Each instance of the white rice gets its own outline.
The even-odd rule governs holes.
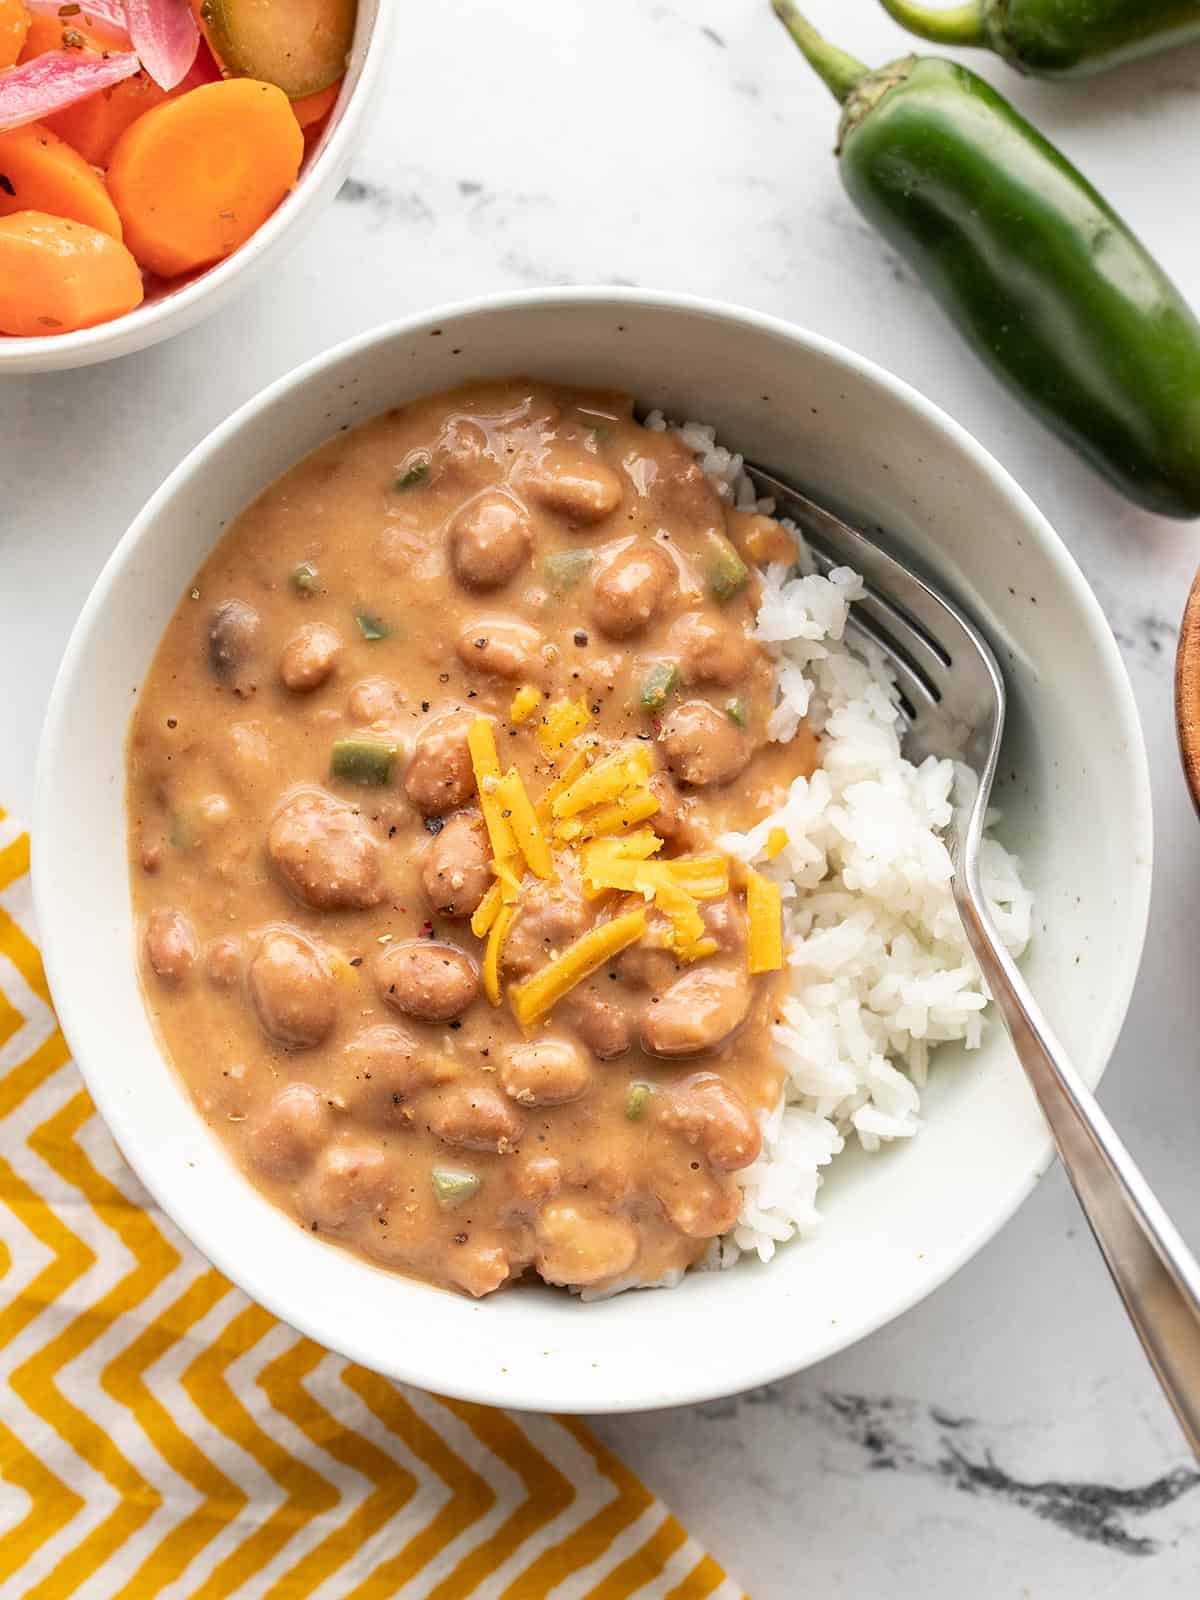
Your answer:
[[[916,767],[901,754],[902,721],[888,671],[876,652],[861,653],[844,640],[850,603],[863,592],[860,578],[847,567],[818,576],[795,526],[784,522],[798,542],[798,568],[768,567],[756,631],[776,662],[776,705],[770,725],[772,739],[788,741],[803,717],[822,738],[822,764],[811,778],[794,780],[784,806],[746,833],[724,835],[720,846],[782,884],[791,985],[773,1041],[787,1074],[781,1103],[762,1119],[763,1151],[738,1177],[744,1197],[738,1224],[711,1250],[708,1265],[730,1266],[747,1251],[769,1262],[779,1243],[816,1231],[821,1170],[855,1138],[866,1152],[919,1132],[920,1100],[934,1046],[955,1040],[974,1050],[981,1042],[988,995],[963,933],[950,888],[952,867],[943,836],[950,819],[954,763],[930,758]],[[981,856],[985,889],[1005,944],[1018,957],[1029,942],[1032,898],[1021,882],[1018,861],[990,836]],[[741,509],[773,512],[772,502],[757,500],[740,458],[716,443],[714,429],[691,421],[673,429],[694,454],[725,500]],[[780,825],[789,843],[772,863],[763,859],[768,832]],[[645,425],[656,432],[670,426],[655,412]]]

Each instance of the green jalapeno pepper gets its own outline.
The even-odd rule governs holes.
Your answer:
[[[1135,502],[1166,516],[1200,517],[1200,323],[1159,265],[1082,175],[985,81],[954,62],[910,56],[874,71],[825,41],[788,0],[773,0],[775,10],[806,57],[843,105],[838,152],[843,185],[863,214],[916,269],[976,351],[1039,417]]]
[[[884,7],[895,20],[919,36],[944,45],[989,47],[1022,72],[1040,76],[1083,76],[1176,45],[1200,38],[1200,0],[976,0],[940,7],[917,0],[881,0]]]

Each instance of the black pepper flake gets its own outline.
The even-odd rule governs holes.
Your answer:
[[[574,636],[574,643],[579,647],[586,647],[589,641],[588,633],[584,630],[580,629],[575,631]]]
[[[394,1092],[391,1097],[393,1105],[399,1106],[403,1104],[404,1097],[400,1092]]]
[[[6,174],[0,173],[0,189],[10,197],[15,197],[15,189],[13,184]]]
[[[437,816],[431,816],[424,819],[424,826],[427,832],[432,835],[436,835],[441,831],[444,826],[444,818]]]
[[[311,1224],[311,1231],[315,1233],[318,1231],[318,1223],[314,1220]]]
[[[486,648],[488,641],[486,637],[480,637],[473,641],[474,647],[478,650],[482,650]]]
[[[477,691],[472,689],[468,691],[467,699],[473,699],[477,697]]]
[[[421,711],[427,714],[430,709],[430,702],[424,699],[421,703]]]
[[[448,672],[439,673],[439,682],[444,684],[449,682],[450,676]]]
[[[469,1235],[463,1231],[454,1235],[454,1244],[463,1245],[468,1242]]]
[[[349,965],[353,968],[360,967],[363,963],[363,957],[358,956],[349,960]]]
[[[177,719],[173,717],[169,717],[166,722],[167,729],[173,730],[177,728],[178,724]]]
[[[601,707],[599,703],[594,703],[591,708],[592,715],[597,715],[601,712]]]
[[[456,1031],[460,1029],[462,1025],[461,1020],[453,1020],[448,1025],[452,1031]]]
[[[389,827],[387,836],[389,839],[393,837],[397,831],[397,825],[392,823]]]
[[[482,1047],[480,1050],[480,1054],[485,1057],[488,1057],[490,1054],[490,1047]]]

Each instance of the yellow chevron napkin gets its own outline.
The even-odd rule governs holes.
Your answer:
[[[734,1600],[741,1593],[655,1497],[575,1419],[520,1415],[439,1398],[396,1385],[299,1337],[223,1279],[156,1209],[120,1157],[86,1094],[55,1020],[31,924],[27,836],[0,810],[0,1596],[142,1600],[147,1597],[379,1600],[392,1595],[430,1600],[624,1600]]]

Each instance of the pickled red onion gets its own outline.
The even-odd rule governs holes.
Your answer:
[[[63,22],[64,26],[69,27],[75,17],[80,15],[89,21],[97,24],[116,40],[128,41],[128,29],[121,0],[25,0],[26,9],[31,13],[52,17]],[[74,5],[67,16],[62,13],[65,4]]]
[[[199,30],[189,0],[122,0],[126,23],[132,44],[148,74],[159,87],[168,91],[175,88],[187,74],[196,56],[199,43]]]
[[[106,56],[63,50],[46,52],[0,74],[0,132],[39,120],[74,103],[83,97],[109,87],[135,74],[139,69],[138,56],[132,52],[112,53]]]

